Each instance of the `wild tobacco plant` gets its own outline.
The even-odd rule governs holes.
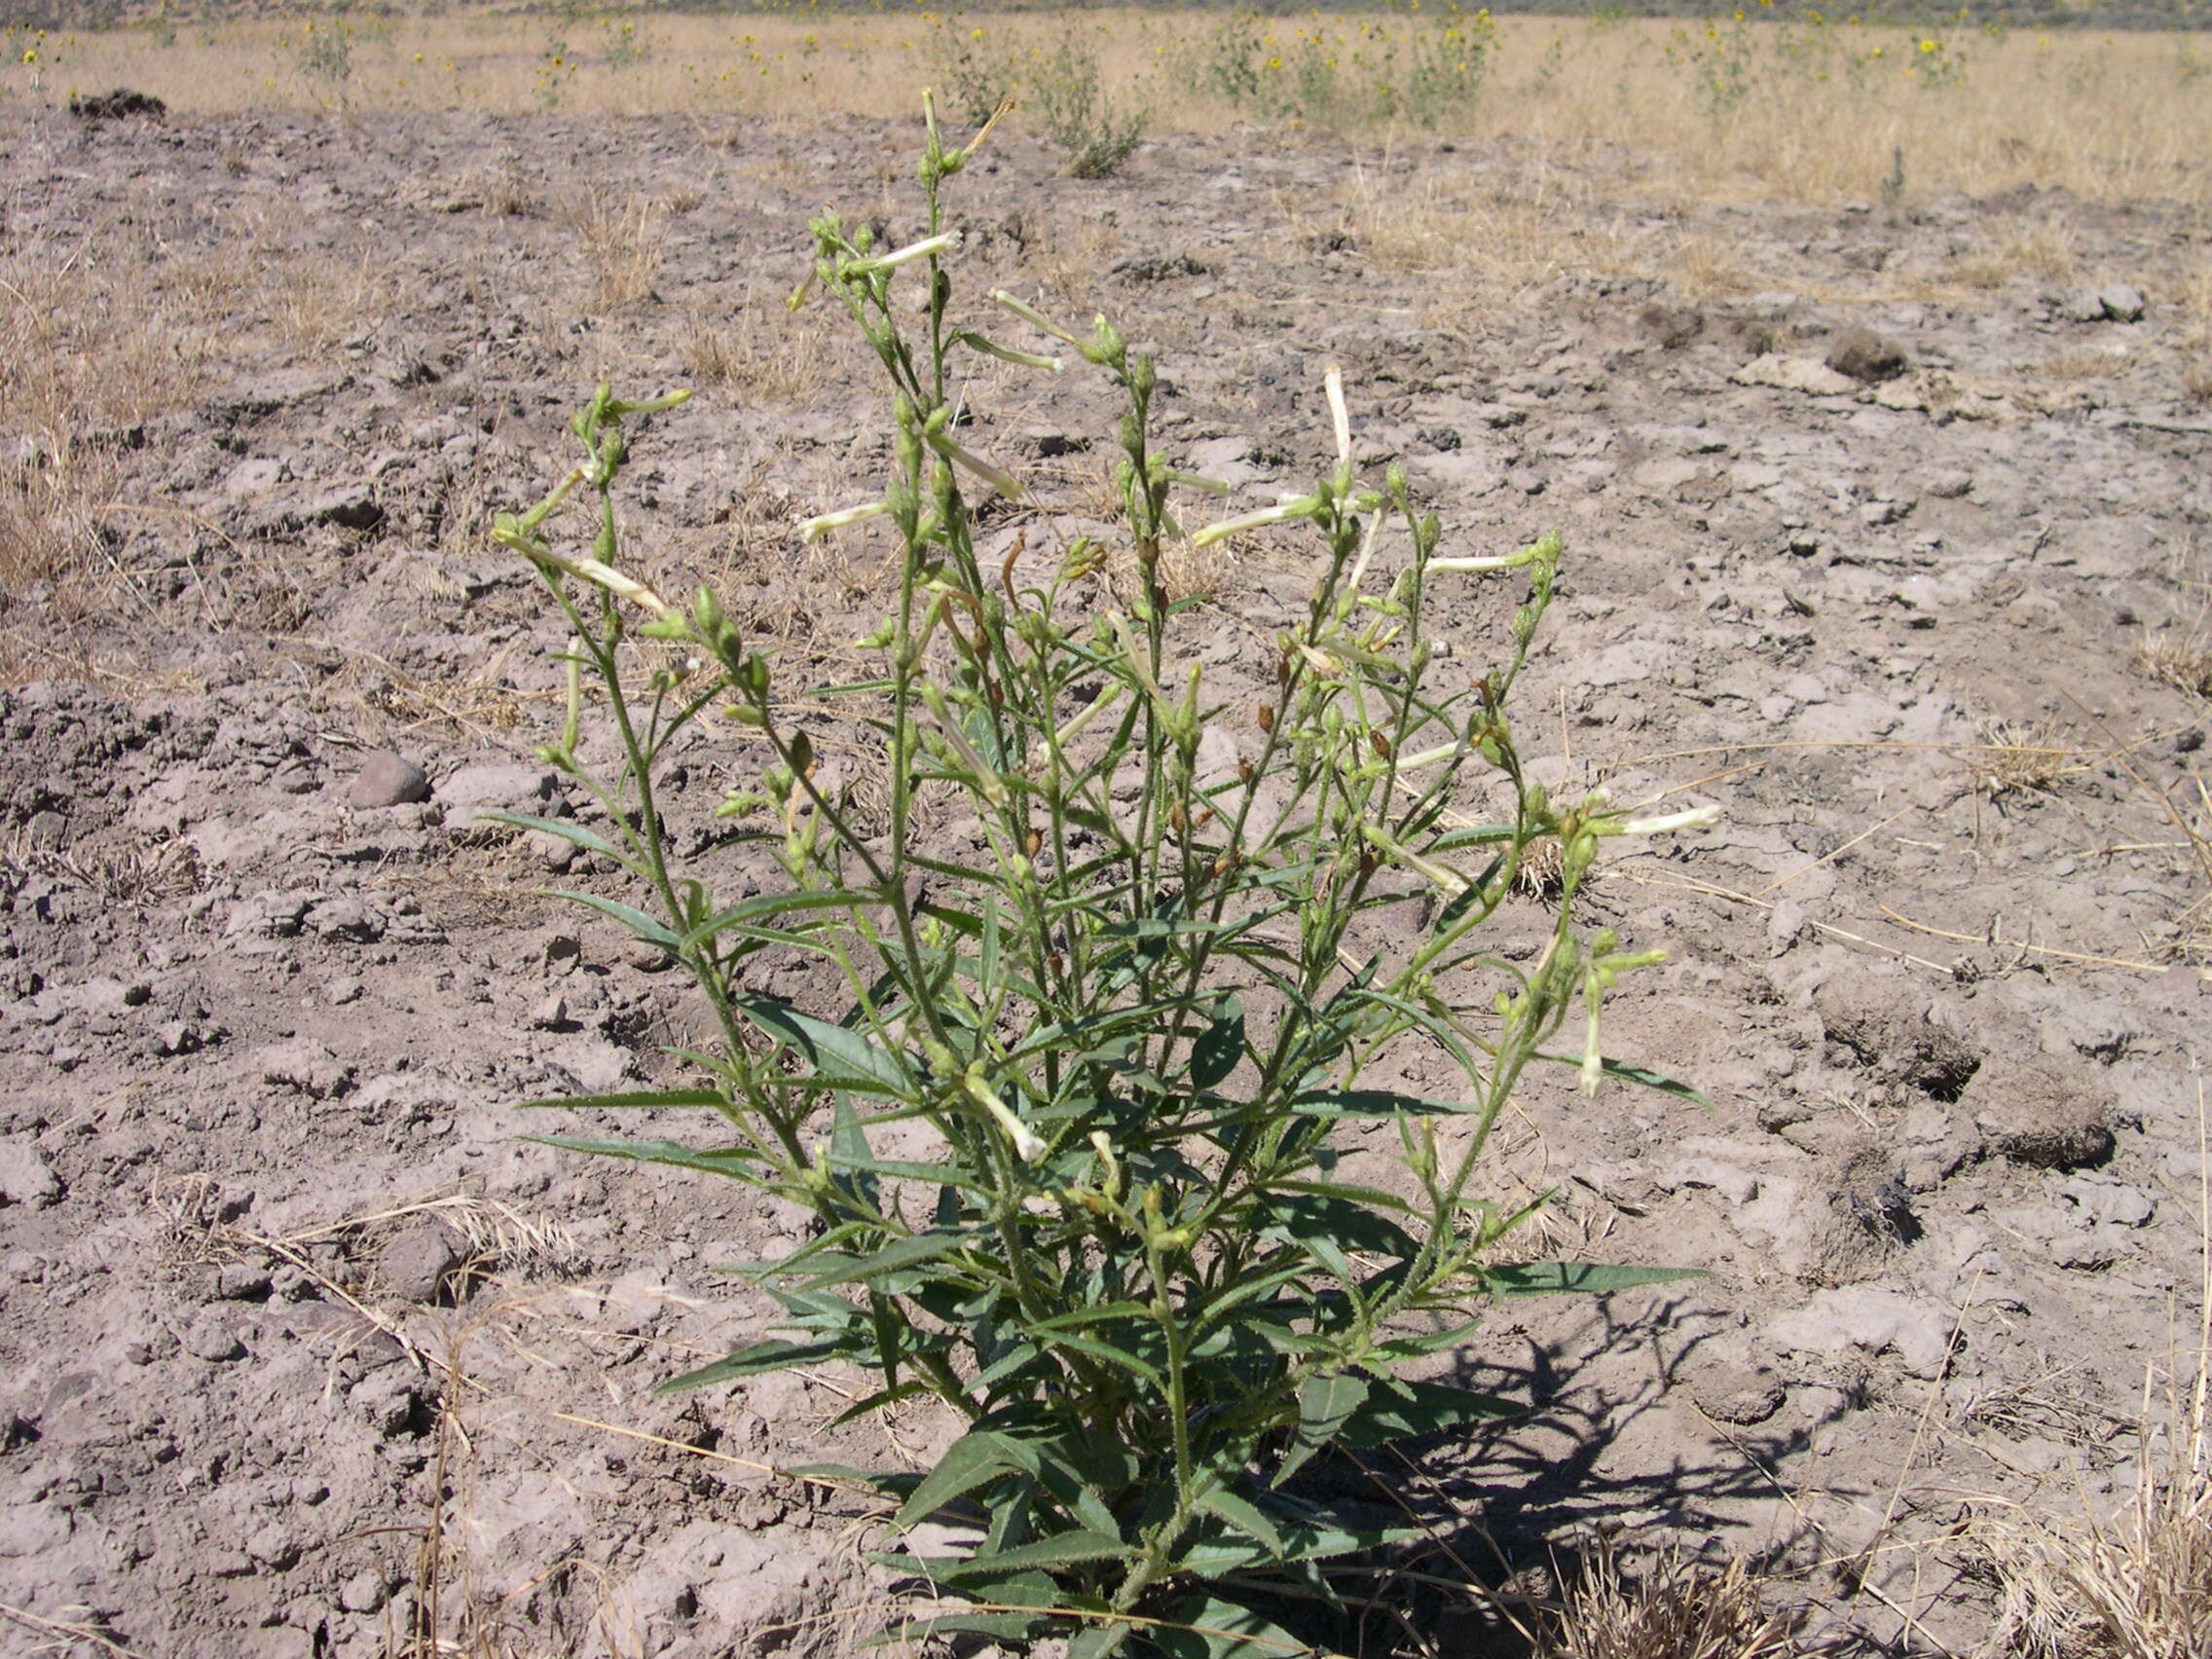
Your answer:
[[[1340,381],[1327,377],[1337,460],[1306,493],[1196,532],[1194,543],[1286,525],[1312,539],[1321,571],[1295,622],[1270,641],[1261,696],[1211,691],[1157,575],[1189,498],[1224,489],[1176,470],[1152,437],[1157,370],[1108,320],[1081,334],[998,291],[999,312],[1097,369],[1118,388],[1121,525],[1140,591],[1119,607],[1101,573],[1116,550],[1087,535],[985,556],[977,506],[1023,485],[970,448],[953,400],[979,356],[1058,374],[1062,359],[986,337],[955,301],[940,194],[989,134],[947,148],[932,115],[920,167],[927,234],[892,251],[832,213],[815,220],[811,276],[866,336],[888,378],[893,461],[877,498],[812,521],[809,536],[881,520],[903,551],[889,615],[861,645],[881,666],[859,683],[799,688],[705,589],[680,608],[624,569],[614,501],[634,422],[687,395],[626,402],[602,387],[572,423],[585,457],[498,538],[535,562],[571,635],[568,726],[541,754],[599,803],[594,824],[499,815],[573,842],[621,870],[627,894],[568,893],[676,958],[696,981],[719,1034],[676,1088],[534,1103],[556,1108],[703,1108],[716,1125],[700,1142],[547,1135],[554,1145],[719,1175],[810,1208],[819,1231],[788,1255],[728,1270],[774,1300],[780,1332],[665,1384],[695,1389],[789,1367],[855,1367],[873,1382],[847,1418],[928,1397],[964,1428],[925,1475],[844,1472],[893,1495],[900,1532],[935,1516],[966,1530],[962,1545],[880,1557],[937,1597],[903,1628],[1020,1641],[1059,1634],[1077,1659],[1146,1641],[1182,1655],[1302,1651],[1257,1608],[1251,1584],[1272,1571],[1335,1601],[1317,1563],[1390,1543],[1392,1533],[1343,1520],[1297,1479],[1311,1459],[1512,1414],[1512,1402],[1398,1373],[1464,1342],[1494,1298],[1647,1284],[1670,1272],[1513,1260],[1507,1243],[1530,1211],[1485,1200],[1475,1182],[1488,1135],[1531,1063],[1693,1092],[1601,1051],[1601,1007],[1618,977],[1659,959],[1575,926],[1572,900],[1604,838],[1701,823],[1702,813],[1634,823],[1596,793],[1559,802],[1527,774],[1506,711],[1554,587],[1555,537],[1498,557],[1449,557],[1399,470],[1359,477]],[[782,887],[720,903],[669,826],[662,780],[673,743],[718,712],[767,762],[720,810],[774,852]],[[1440,592],[1475,579],[1521,585],[1497,663],[1472,680],[1448,675],[1427,632]],[[1513,961],[1480,942],[1528,859],[1557,854],[1557,907],[1534,958]],[[886,814],[864,824],[816,759],[839,706],[888,759]],[[838,992],[801,1007],[756,988],[764,952],[823,964]],[[1464,1083],[1431,1096],[1365,1082],[1372,1063],[1420,1051]],[[1393,1175],[1347,1173],[1347,1131],[1381,1124],[1397,1152]],[[924,833],[924,801],[979,826],[981,858]],[[557,548],[554,512],[580,491],[592,509],[589,551]],[[610,725],[619,760],[601,772],[581,758],[586,706]],[[1457,816],[1470,794],[1504,798],[1489,822]]]

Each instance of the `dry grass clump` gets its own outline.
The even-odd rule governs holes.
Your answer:
[[[541,210],[542,202],[517,167],[510,166],[485,174],[477,186],[478,196],[485,211],[504,217],[531,217]]]
[[[567,204],[562,215],[576,236],[592,275],[586,305],[597,315],[626,309],[649,296],[665,251],[662,235],[668,211],[661,200],[633,194],[617,197],[594,190]]]
[[[0,454],[0,588],[16,594],[36,581],[51,580],[95,564],[104,548],[105,517],[116,468],[113,451],[67,435],[49,433],[45,442],[29,437],[16,439],[17,454]]]
[[[403,300],[397,262],[377,259],[367,246],[351,250],[335,250],[323,257],[288,257],[272,261],[276,279],[269,300],[271,320],[280,338],[310,357],[327,355],[343,345],[372,333]]]
[[[822,393],[848,346],[847,335],[830,327],[822,312],[806,308],[793,313],[779,301],[751,297],[723,317],[703,309],[692,312],[682,356],[685,373],[697,387],[722,388],[745,400],[799,405],[810,403]]]
[[[1975,1536],[2000,1594],[1999,1617],[1985,1653],[2022,1659],[2201,1659],[2212,1652],[2212,1231],[2204,1232],[2193,1353],[2177,1341],[2162,1381],[2150,1375],[2137,1417],[2133,1486],[2105,1510],[2085,1499],[2073,1515],[2053,1520],[2014,1513],[1983,1524]],[[2205,1106],[2199,1078],[2200,1227],[2212,1223],[2212,1162],[2206,1159]]]
[[[1742,1556],[1717,1568],[1695,1561],[1672,1547],[1651,1556],[1639,1575],[1626,1570],[1619,1547],[1608,1540],[1599,1542],[1583,1559],[1580,1574],[1567,1589],[1551,1626],[1538,1634],[1536,1659],[1792,1659],[1813,1651],[1797,1640],[1800,1616],[1764,1607],[1757,1589],[1761,1578]]]
[[[2212,700],[2212,640],[2194,632],[2183,640],[2147,640],[2137,647],[2136,659],[2147,672],[2165,683],[2198,699]]]
[[[2066,776],[2081,769],[2080,751],[2065,744],[2066,729],[2053,718],[2032,724],[1998,719],[1986,728],[1984,743],[1971,751],[1971,763],[1977,787],[1994,798],[2012,793],[2048,793]]]

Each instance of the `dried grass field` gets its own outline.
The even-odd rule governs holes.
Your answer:
[[[2212,995],[2212,46],[2195,33],[1850,18],[1758,4],[1709,18],[1166,12],[319,13],[9,28],[0,103],[0,1654],[627,1659],[853,1653],[918,1592],[876,1563],[886,1508],[805,1465],[925,1468],[955,1428],[922,1404],[844,1423],[867,1379],[836,1365],[668,1399],[653,1384],[759,1334],[767,1308],[717,1268],[802,1240],[807,1217],[677,1169],[586,1162],[525,1140],[513,1100],[661,1085],[705,1026],[662,958],[538,888],[616,889],[593,855],[478,815],[592,812],[536,755],[562,728],[564,638],[490,528],[568,465],[564,422],[597,380],[696,392],[637,435],[624,545],[662,592],[706,582],[796,681],[851,679],[891,579],[881,524],[802,541],[799,524],[866,498],[891,457],[867,350],[821,300],[792,311],[819,211],[909,240],[922,86],[961,133],[1007,92],[1018,100],[953,198],[962,296],[1002,286],[1055,316],[1111,315],[1161,361],[1160,443],[1243,514],[1306,486],[1335,456],[1323,373],[1342,370],[1357,464],[1400,467],[1458,556],[1563,534],[1562,587],[1528,671],[1520,739],[1549,788],[1722,812],[1717,828],[1602,860],[1577,905],[1667,961],[1606,1007],[1608,1033],[1713,1102],[1531,1081],[1499,1129],[1494,1182],[1557,1254],[1707,1269],[1709,1277],[1588,1303],[1505,1306],[1433,1372],[1526,1407],[1482,1431],[1326,1464],[1330,1499],[1419,1534],[1274,1611],[1311,1654],[1696,1659],[1815,1652],[2200,1659],[2210,1642],[2203,1046]],[[1106,544],[1096,607],[1124,605],[1131,575],[1096,383],[995,363],[964,388],[967,442],[1027,487],[988,520],[993,569],[1086,534]],[[1163,554],[1210,700],[1250,706],[1311,579],[1311,549],[1278,527]],[[714,841],[710,811],[763,756],[734,725],[684,755],[671,808],[736,894],[779,879],[765,853]],[[1078,178],[1049,120],[1074,89],[1149,121],[1113,171]],[[1481,673],[1511,602],[1474,585],[1439,612],[1447,662]],[[881,745],[825,719],[817,751],[857,813],[882,799]],[[779,957],[758,988],[805,1007],[819,977]],[[1506,960],[1537,950],[1534,903],[1502,913]],[[980,828],[932,823],[940,859],[981,857]],[[1261,732],[1225,716],[1214,759],[1233,767]],[[160,98],[163,114],[87,108],[116,88]]]

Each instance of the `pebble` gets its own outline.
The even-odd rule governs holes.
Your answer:
[[[381,751],[369,754],[348,792],[347,804],[361,811],[423,801],[429,795],[428,780],[423,770],[395,753]]]
[[[246,1540],[245,1549],[249,1558],[280,1572],[292,1566],[300,1559],[301,1546],[297,1537],[278,1522],[271,1522],[256,1530]]]
[[[378,1256],[378,1275],[387,1292],[399,1300],[426,1304],[439,1301],[447,1274],[461,1261],[453,1239],[443,1225],[432,1220],[407,1227],[387,1240]]]
[[[55,1202],[61,1195],[60,1184],[46,1161],[32,1146],[22,1141],[11,1139],[0,1143],[0,1203],[43,1208]]]
[[[248,1264],[235,1263],[222,1268],[217,1277],[216,1294],[219,1299],[234,1301],[259,1301],[270,1295],[271,1283],[268,1273]]]
[[[364,1568],[348,1578],[338,1591],[338,1604],[345,1611],[360,1614],[374,1613],[383,1606],[387,1593],[387,1587],[383,1574],[373,1569]]]
[[[208,1363],[224,1363],[242,1358],[246,1350],[234,1333],[220,1320],[209,1318],[197,1321],[187,1332],[182,1343],[185,1351]]]

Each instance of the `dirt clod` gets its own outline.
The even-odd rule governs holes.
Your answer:
[[[2084,1087],[2057,1069],[2033,1059],[1994,1059],[1973,1081],[1961,1100],[1996,1151],[2011,1161],[2043,1168],[2067,1169],[2103,1163],[2115,1148],[2110,1095]]]
[[[1908,365],[1908,356],[1901,346],[1865,328],[1851,328],[1836,338],[1825,356],[1827,367],[1856,381],[1867,384],[1887,382],[1903,373]]]

